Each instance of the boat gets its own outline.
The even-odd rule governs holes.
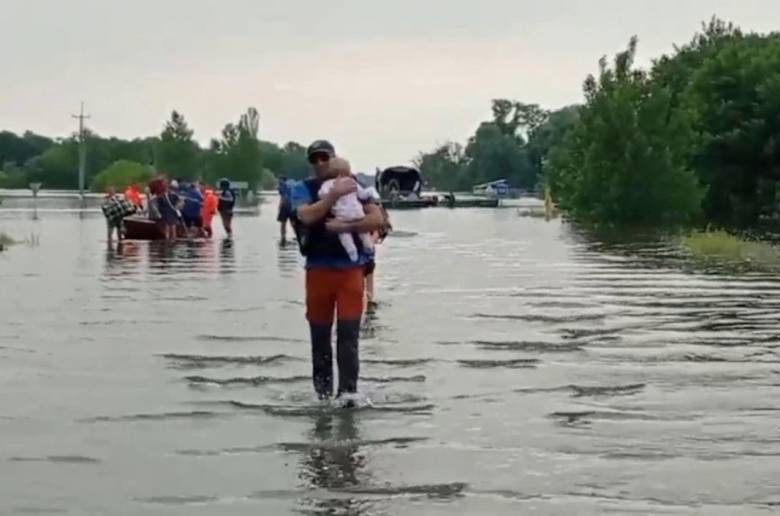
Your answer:
[[[423,182],[421,172],[416,168],[404,166],[397,166],[376,171],[375,182],[376,188],[380,195],[383,205],[389,209],[405,209],[424,208],[437,206],[439,201],[438,196],[424,196],[421,191]]]
[[[473,189],[473,194],[495,198],[505,198],[510,196],[511,187],[507,179],[500,179],[493,181],[477,185]]]
[[[435,196],[426,196],[426,197],[418,199],[391,198],[382,201],[382,205],[387,209],[412,209],[433,207],[439,205],[439,199]]]
[[[125,230],[124,234],[124,238],[130,240],[165,240],[165,235],[160,225],[154,221],[143,216],[134,215],[124,218],[123,221]],[[186,230],[182,224],[177,224],[177,239],[186,239],[187,235]]]
[[[159,224],[152,220],[143,216],[132,215],[123,219],[125,229],[125,238],[132,240],[162,240],[166,238]]]
[[[452,194],[447,194],[439,204],[441,206],[451,208],[495,208],[499,207],[500,202],[499,198],[458,198]]]

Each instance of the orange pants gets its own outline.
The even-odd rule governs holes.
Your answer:
[[[363,266],[344,269],[336,269],[318,268],[307,270],[306,277],[306,294],[307,318],[310,323],[320,325],[332,325],[335,310],[338,321],[360,321],[363,310],[364,282]]]

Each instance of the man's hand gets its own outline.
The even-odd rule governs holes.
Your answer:
[[[331,219],[325,222],[325,227],[329,232],[338,234],[343,233],[348,233],[353,231],[353,224],[348,222],[341,221],[336,219]]]
[[[351,178],[347,177],[336,179],[329,193],[330,196],[335,200],[347,195],[357,192],[357,184],[355,180]]]

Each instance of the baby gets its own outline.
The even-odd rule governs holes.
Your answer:
[[[346,222],[353,222],[361,220],[366,216],[361,202],[376,197],[375,189],[365,188],[358,184],[357,192],[340,197],[331,210],[336,219]],[[341,233],[338,238],[353,263],[358,261],[358,252],[353,234],[349,233]],[[341,177],[352,177],[349,161],[337,157],[330,160],[329,167]],[[361,233],[356,236],[360,239],[364,251],[372,252],[374,245],[370,233]],[[333,187],[336,179],[331,179],[324,182],[319,192],[320,198],[326,196]]]

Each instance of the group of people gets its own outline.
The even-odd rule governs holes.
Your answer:
[[[189,238],[211,238],[213,234],[212,222],[215,215],[219,212],[227,237],[232,237],[232,221],[237,195],[230,185],[230,180],[220,179],[218,192],[211,188],[201,185],[199,181],[188,182],[173,180],[169,182],[163,177],[158,177],[149,184],[149,199],[147,213],[150,219],[157,221],[164,233],[167,240],[173,240],[182,234]]]
[[[334,391],[333,349],[331,340],[334,321],[336,325],[336,360],[338,372],[337,397],[344,398],[344,406],[355,406],[359,369],[359,337],[365,297],[372,303],[374,260],[374,244],[385,236],[390,229],[387,213],[382,209],[375,189],[362,187],[352,175],[349,164],[346,160],[337,156],[334,146],[326,140],[319,140],[308,146],[307,155],[313,170],[313,176],[301,182],[285,182],[280,188],[279,220],[282,225],[281,236],[286,237],[286,225],[288,218],[292,223],[300,251],[306,257],[306,315],[310,328],[313,386],[318,397],[323,400],[332,398]]]
[[[145,189],[146,203],[136,183],[129,185],[125,191],[123,197],[118,195],[113,187],[109,187],[102,208],[107,220],[109,245],[115,230],[120,241],[123,237],[123,220],[127,215],[142,213],[157,224],[165,240],[174,240],[181,236],[187,238],[211,238],[213,234],[212,223],[215,215],[219,213],[228,238],[232,237],[232,219],[237,197],[228,179],[219,180],[219,191],[203,185],[198,181],[190,182],[174,180],[168,181],[164,175],[158,175]]]

